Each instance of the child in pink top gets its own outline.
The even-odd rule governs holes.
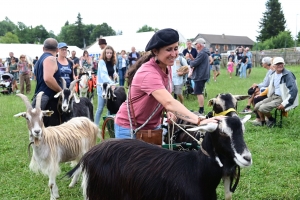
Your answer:
[[[227,71],[229,72],[230,76],[231,79],[232,77],[232,75],[234,64],[232,60],[232,57],[230,57],[228,62],[227,65]]]

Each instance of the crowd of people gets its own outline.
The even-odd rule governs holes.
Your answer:
[[[161,112],[166,110],[168,118],[174,119],[179,118],[197,124],[216,122],[216,119],[203,120],[183,106],[184,99],[183,92],[184,85],[188,79],[192,81],[193,94],[197,96],[200,114],[205,114],[203,93],[206,85],[210,78],[210,71],[213,70],[213,81],[216,82],[220,72],[220,64],[222,57],[218,49],[207,48],[205,39],[199,38],[193,43],[188,39],[187,46],[182,53],[178,53],[179,43],[178,32],[172,29],[162,29],[154,34],[145,49],[146,54],[140,55],[133,46],[129,54],[124,49],[118,54],[112,46],[107,45],[106,40],[102,38],[98,39],[100,59],[95,61],[85,49],[82,56],[78,58],[74,50],[69,57],[68,45],[63,42],[58,43],[55,39],[49,38],[44,41],[42,57],[34,59],[34,67],[28,63],[25,55],[21,55],[18,60],[10,51],[8,66],[4,68],[0,59],[0,71],[4,69],[13,75],[14,79],[12,86],[14,91],[29,94],[31,89],[30,81],[34,76],[37,82],[35,95],[43,90],[42,109],[46,107],[47,102],[53,99],[54,94],[62,90],[62,85],[60,77],[64,78],[68,87],[73,80],[80,79],[83,73],[90,72],[90,76],[94,73],[95,80],[92,87],[96,87],[98,102],[95,117],[95,123],[99,125],[105,102],[102,96],[102,88],[98,85],[107,82],[114,88],[116,84],[124,87],[126,79],[129,88],[128,101],[123,103],[115,118],[115,136],[122,138],[131,138],[134,130],[142,128],[155,130],[159,128]],[[273,108],[286,111],[298,105],[298,92],[295,76],[289,71],[284,68],[284,60],[279,57],[273,59],[266,57],[262,60],[262,64],[268,71],[263,82],[259,84],[253,84],[248,92],[251,97],[248,102],[247,106],[241,113],[252,113],[251,105],[256,113],[256,118],[252,124],[261,126],[266,125],[271,126],[275,123],[270,113]],[[227,70],[231,79],[235,69],[235,76],[245,78],[251,74],[252,64],[252,55],[250,49],[239,46],[228,57]],[[131,112],[128,108],[129,100],[131,105]],[[18,87],[17,80],[19,80],[20,87]],[[33,98],[33,106],[36,98]],[[172,91],[175,98],[171,96]]]

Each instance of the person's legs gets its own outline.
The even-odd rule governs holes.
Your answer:
[[[25,75],[25,76],[24,80],[25,78],[26,90],[26,94],[29,94],[31,91],[31,87],[30,74]]]
[[[195,93],[197,96],[198,101],[199,105],[199,113],[202,114],[204,113],[204,99],[203,92],[205,85],[206,80],[203,80],[199,81],[195,81],[194,95]]]
[[[248,78],[250,76],[252,65],[252,63],[248,63],[247,66],[248,74]]]
[[[98,97],[98,103],[96,112],[95,117],[95,124],[99,126],[100,122],[100,120],[104,106],[105,106],[105,101],[107,101],[100,96],[102,95],[97,95]]]
[[[115,138],[123,138],[121,139],[129,138],[130,140],[131,136],[130,128],[128,128],[122,127],[115,123],[114,124]]]
[[[240,65],[242,64],[237,64],[236,67],[236,75],[234,76],[238,76],[240,73],[239,74]]]
[[[176,94],[176,98],[177,100],[177,96],[179,100],[183,105],[183,100],[182,89],[183,85],[174,85],[174,99]]]
[[[20,93],[23,94],[24,94],[24,75],[22,74],[21,73],[19,77],[20,87]]]

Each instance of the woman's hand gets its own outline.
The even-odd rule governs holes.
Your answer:
[[[172,121],[168,119],[172,119],[174,121],[178,120],[177,119],[177,118],[173,113],[168,111],[166,115],[167,115],[167,121],[168,123],[172,123]]]
[[[201,121],[200,124],[201,125],[209,123],[217,123],[221,120],[227,116],[216,116],[218,117],[214,117],[206,119]]]

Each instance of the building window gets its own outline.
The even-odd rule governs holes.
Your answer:
[[[228,45],[224,45],[224,51],[228,51]]]

